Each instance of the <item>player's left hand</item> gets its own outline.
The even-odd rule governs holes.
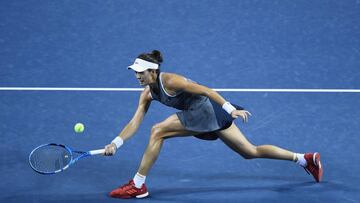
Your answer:
[[[249,111],[243,110],[235,110],[231,112],[231,116],[234,118],[238,118],[240,116],[242,118],[243,122],[248,122],[248,117],[252,115],[251,114]]]

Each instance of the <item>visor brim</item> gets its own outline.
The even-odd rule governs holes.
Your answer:
[[[137,64],[133,64],[133,65],[127,67],[127,69],[131,69],[137,72],[143,72],[148,69]]]

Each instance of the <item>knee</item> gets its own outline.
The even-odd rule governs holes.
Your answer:
[[[248,160],[251,159],[258,158],[258,156],[257,147],[255,146],[251,146],[251,148],[245,153],[241,154],[243,158]]]
[[[155,124],[151,129],[151,134],[150,139],[153,140],[159,140],[163,139],[164,131],[164,127],[160,124]]]

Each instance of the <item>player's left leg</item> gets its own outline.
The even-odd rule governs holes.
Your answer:
[[[219,138],[228,146],[236,152],[246,159],[261,158],[279,159],[284,160],[294,161],[294,153],[290,151],[271,145],[266,145],[256,146],[250,143],[243,134],[237,126],[233,123],[230,127],[224,130],[218,132]]]
[[[264,145],[256,146],[250,143],[243,134],[237,126],[233,123],[230,127],[224,130],[218,132],[219,138],[228,146],[233,150],[242,156],[246,159],[261,158],[277,159],[282,160],[287,160],[296,162],[303,167],[313,175],[318,183],[321,179],[323,171],[320,160],[320,153],[308,153],[304,155],[295,153],[279,147],[272,145]]]

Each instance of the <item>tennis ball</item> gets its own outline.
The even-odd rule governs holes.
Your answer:
[[[85,127],[82,123],[76,123],[74,127],[74,131],[77,133],[82,133],[84,131]]]

